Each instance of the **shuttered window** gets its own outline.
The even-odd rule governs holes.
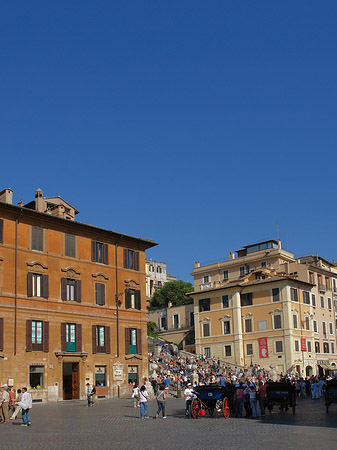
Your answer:
[[[66,278],[62,278],[61,281],[61,297],[63,301],[72,301],[81,302],[81,280],[77,280]]]
[[[39,297],[48,298],[49,296],[49,279],[48,275],[44,275],[40,274],[32,273],[29,272],[27,275],[27,296],[30,297]]]
[[[105,285],[101,283],[96,283],[95,286],[95,302],[97,305],[101,305],[101,306],[105,304]]]
[[[75,256],[76,251],[75,246],[75,235],[65,234],[65,256],[72,257],[74,258]]]
[[[3,230],[4,226],[3,226],[4,224],[3,219],[0,219],[0,243],[3,243]]]
[[[252,332],[252,320],[250,319],[245,319],[245,331],[248,332]]]
[[[104,264],[108,264],[108,244],[106,244],[96,241],[92,241],[92,261]]]
[[[124,268],[126,268],[136,270],[138,271],[139,269],[139,253],[140,252],[131,250],[125,249],[124,250]]]
[[[29,352],[34,351],[38,351],[49,352],[49,322],[44,321],[30,320],[26,320],[26,351]]]
[[[282,328],[281,319],[281,315],[275,315],[274,318],[274,329],[278,329]]]
[[[203,326],[203,336],[206,337],[210,336],[210,324],[208,323],[204,323]]]
[[[142,344],[141,333],[141,329],[130,328],[126,328],[125,331],[125,353],[128,354],[142,354]]]
[[[92,352],[95,353],[110,353],[110,327],[106,326],[94,325],[92,327]]]
[[[126,301],[126,308],[129,309],[136,309],[140,310],[141,308],[141,294],[140,290],[134,290],[130,289],[125,291]]]
[[[31,232],[31,244],[32,250],[43,251],[43,230],[41,227],[33,226]]]
[[[273,288],[272,290],[272,294],[273,302],[275,302],[280,301],[279,288]]]

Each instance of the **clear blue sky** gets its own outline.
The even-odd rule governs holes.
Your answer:
[[[0,133],[1,157],[0,188],[12,187],[15,201],[30,201],[39,186],[46,196],[60,195],[80,210],[79,221],[158,241],[160,245],[148,252],[148,257],[167,261],[167,271],[187,281],[196,259],[203,263],[227,258],[230,251],[256,241],[277,237],[277,223],[280,237],[296,255],[316,253],[328,259],[337,259],[336,237],[337,37],[337,4],[335,0],[315,1],[169,1],[39,1],[13,1],[2,2],[0,18]]]

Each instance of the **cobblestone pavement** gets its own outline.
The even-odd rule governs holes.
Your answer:
[[[266,450],[282,449],[307,450],[337,450],[337,405],[331,406],[330,413],[326,414],[323,399],[314,401],[310,399],[299,400],[295,417],[291,412],[274,411],[264,419],[258,420],[215,417],[211,418],[207,415],[196,420],[184,418],[184,399],[167,399],[167,419],[155,419],[139,420],[139,409],[133,408],[131,399],[103,400],[90,409],[81,401],[34,405],[31,413],[32,427],[20,427],[21,420],[12,421],[8,425],[0,424],[0,449],[14,449],[23,448],[31,450],[74,449],[156,449],[191,449]],[[156,403],[152,400],[149,404],[149,414],[153,416],[156,408]]]

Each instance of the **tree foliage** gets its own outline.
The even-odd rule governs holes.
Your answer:
[[[162,288],[156,290],[152,298],[150,308],[153,309],[158,309],[167,307],[169,302],[171,302],[173,306],[177,306],[185,304],[189,304],[193,302],[192,298],[187,296],[186,294],[193,291],[193,287],[192,283],[179,280],[175,280],[166,283]]]
[[[147,323],[147,334],[148,336],[156,338],[157,336],[157,327],[156,323],[149,321]]]

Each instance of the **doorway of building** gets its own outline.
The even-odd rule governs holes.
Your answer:
[[[68,363],[63,363],[63,399],[66,400],[75,399],[79,399],[79,363],[72,363],[66,362]]]
[[[306,375],[307,377],[311,377],[313,374],[313,370],[311,366],[307,366],[306,369]]]

